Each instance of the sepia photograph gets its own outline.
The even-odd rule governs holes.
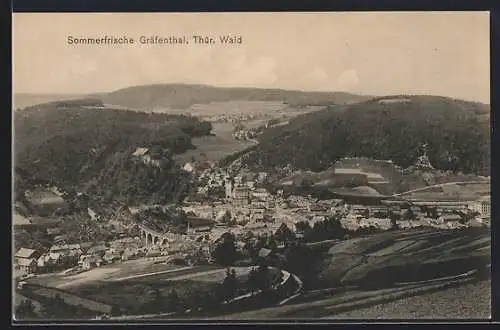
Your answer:
[[[12,13],[12,320],[34,323],[59,322],[210,322],[284,322],[388,320],[489,320],[491,316],[491,161],[489,12],[419,12],[113,13]]]

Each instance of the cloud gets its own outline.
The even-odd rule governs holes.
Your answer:
[[[227,68],[226,72],[220,78],[221,82],[228,84],[251,85],[270,85],[276,82],[277,78],[276,69],[276,61],[273,57],[261,56],[254,59],[249,59],[249,57],[242,55],[234,58]]]
[[[355,69],[350,69],[342,72],[337,79],[337,80],[336,84],[338,89],[348,89],[352,87],[357,85],[359,82],[359,80],[357,72]]]
[[[323,68],[318,67],[314,68],[310,75],[311,78],[316,82],[324,82],[328,81],[329,77],[329,76],[324,68]]]

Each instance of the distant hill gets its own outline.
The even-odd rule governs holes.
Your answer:
[[[242,88],[227,88],[202,85],[178,84],[157,84],[153,85],[145,85],[130,87],[107,93],[103,93],[92,95],[102,99],[104,103],[123,106],[138,109],[169,108],[187,108],[194,104],[205,104],[213,102],[236,101],[283,101],[290,105],[296,106],[305,105],[349,104],[369,99],[371,97],[342,92],[307,92],[276,89]]]
[[[377,98],[351,105],[333,106],[323,110],[296,117],[290,120],[288,124],[266,130],[259,138],[260,143],[241,158],[243,165],[258,169],[271,169],[289,164],[298,169],[317,171],[325,170],[341,158],[351,156],[393,160],[394,164],[405,168],[414,163],[421,152],[420,148],[424,142],[428,144],[428,157],[436,169],[484,175],[488,176],[490,172],[490,122],[482,118],[489,113],[489,105],[437,96],[392,96]]]
[[[211,130],[211,124],[192,117],[119,110],[105,107],[101,101],[93,99],[77,100],[54,102],[26,108],[14,114],[14,143],[16,178],[16,186],[21,187],[44,183],[56,185],[68,189],[81,189],[85,187],[93,187],[95,194],[100,193],[108,199],[120,197],[129,200],[135,196],[139,199],[149,198],[159,192],[162,201],[176,195],[174,191],[182,186],[177,182],[182,172],[172,160],[172,156],[194,147],[191,142],[192,137],[208,135]],[[136,148],[147,148],[150,155],[162,162],[162,168],[131,162],[131,155]]]
[[[31,106],[39,104],[47,103],[55,101],[81,99],[86,95],[78,94],[41,94],[19,93],[14,93],[12,101],[12,105],[14,109],[20,109]]]

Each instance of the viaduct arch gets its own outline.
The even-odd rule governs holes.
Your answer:
[[[165,234],[161,233],[159,233],[151,229],[141,225],[139,225],[140,231],[140,235],[141,239],[145,240],[147,246],[148,245],[166,245],[168,244],[168,240]]]

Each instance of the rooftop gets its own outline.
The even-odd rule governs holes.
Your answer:
[[[483,202],[491,202],[491,195],[487,195],[483,196],[482,195],[479,199],[478,197],[478,201]]]
[[[28,219],[21,215],[16,213],[13,216],[14,225],[26,225],[31,223]]]
[[[22,258],[32,258],[33,256],[36,252],[37,251],[33,249],[21,248],[16,252],[15,257]]]
[[[137,148],[132,154],[132,156],[138,157],[143,156],[148,153],[149,149],[147,148]]]

